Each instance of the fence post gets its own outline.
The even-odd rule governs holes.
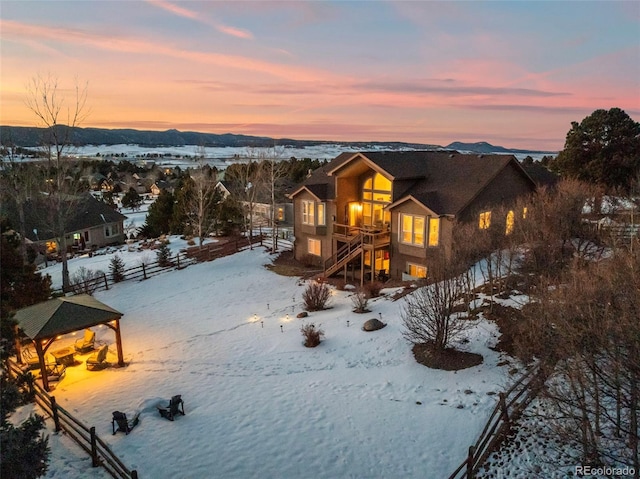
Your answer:
[[[509,424],[510,420],[507,407],[506,402],[505,396],[503,392],[499,392],[499,402],[502,413],[502,417],[504,421],[508,424]]]
[[[106,273],[103,273],[103,275],[105,286],[105,290],[106,290],[110,289],[108,287],[108,283],[106,275]]]
[[[90,433],[91,449],[92,467],[97,467],[100,465],[98,459],[96,440],[95,426],[90,428]]]
[[[145,263],[140,264],[142,265],[143,272],[143,276],[145,280],[147,279],[146,272],[146,270]]]
[[[177,269],[180,269],[180,253],[178,252],[176,257],[177,261]]]
[[[61,430],[59,416],[57,406],[57,404],[54,396],[51,396],[51,404],[52,414],[55,426],[55,431],[58,432]]]
[[[474,460],[475,448],[474,446],[470,446],[467,461],[467,467],[466,478],[469,479],[473,479],[473,468]]]

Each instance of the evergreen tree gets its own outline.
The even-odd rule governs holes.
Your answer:
[[[125,276],[124,272],[125,268],[125,264],[123,259],[119,255],[115,255],[111,260],[109,269],[110,273],[112,279],[115,283],[123,281]]]
[[[143,199],[134,188],[131,187],[127,193],[123,196],[122,201],[122,206],[125,208],[130,208],[135,210],[139,208],[142,203]]]
[[[153,204],[149,208],[145,223],[140,230],[140,234],[147,237],[156,237],[170,232],[170,224],[173,214],[175,198],[171,192],[163,190]]]
[[[156,253],[159,266],[164,267],[172,265],[170,260],[171,252],[166,242],[163,242],[159,248]]]
[[[614,187],[629,188],[640,174],[640,124],[632,119],[622,110],[618,108],[607,110],[599,109],[578,123],[573,121],[571,129],[567,134],[564,148],[550,166],[558,173],[584,181]]]

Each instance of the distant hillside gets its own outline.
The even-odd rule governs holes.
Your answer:
[[[173,129],[165,131],[148,131],[128,129],[73,128],[72,141],[75,146],[133,144],[148,147],[161,147],[195,145],[200,145],[210,147],[270,147],[275,145],[301,148],[308,146],[327,144],[342,144],[358,148],[386,148],[393,149],[406,148],[427,149],[440,148],[436,145],[432,145],[396,142],[344,142],[313,140],[297,140],[284,138],[276,139],[265,137],[226,133],[222,134],[191,132],[183,132]],[[0,126],[0,136],[3,144],[11,143],[21,147],[36,147],[42,143],[42,139],[46,133],[45,129],[29,127]],[[59,128],[67,128],[65,125]]]
[[[74,128],[71,136],[74,146],[131,144],[146,147],[176,147],[188,145],[199,145],[209,147],[270,147],[275,145],[302,148],[315,145],[334,144],[361,150],[378,149],[443,149],[440,145],[398,142],[340,142],[328,140],[297,140],[285,138],[275,139],[267,137],[226,133],[222,134],[191,132],[183,132],[173,129],[162,131],[151,131],[128,129]],[[33,127],[0,126],[0,137],[3,145],[13,144],[20,147],[38,147],[46,133],[45,129]],[[478,153],[503,153],[509,154],[545,153],[553,154],[557,152],[549,152],[515,149],[509,149],[484,142],[470,143],[454,142],[443,148],[450,150],[468,151]],[[69,127],[61,126],[59,128],[64,129]]]
[[[468,151],[476,153],[494,153],[517,154],[515,153],[524,154],[528,153],[543,154],[545,153],[550,154],[556,154],[557,152],[531,150],[515,149],[508,149],[501,146],[495,146],[485,142],[466,143],[462,142],[453,142],[444,148],[461,151]]]

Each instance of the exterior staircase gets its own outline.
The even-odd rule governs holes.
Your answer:
[[[333,255],[324,262],[324,276],[327,277],[338,271],[351,261],[359,256],[363,251],[363,238],[362,234],[359,234],[352,238],[349,242],[344,245]]]

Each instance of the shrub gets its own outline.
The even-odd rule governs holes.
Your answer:
[[[320,283],[313,281],[308,284],[302,296],[305,306],[308,311],[317,311],[326,309],[330,296],[330,290],[326,283]]]
[[[383,283],[379,282],[380,281],[375,281],[375,282],[364,284],[364,288],[367,293],[369,298],[374,298],[379,296],[380,292],[383,288]]]
[[[104,272],[100,270],[91,270],[81,266],[71,277],[71,287],[74,293],[78,294],[82,293],[92,295],[95,291],[100,283],[101,280],[104,275]]]
[[[345,291],[346,287],[347,284],[345,280],[341,279],[337,280],[336,280],[334,284],[336,289],[340,291]]]
[[[358,288],[355,293],[350,297],[354,305],[354,313],[364,313],[370,311],[367,309],[368,301],[368,293],[362,289]]]
[[[301,263],[305,266],[310,268],[312,267],[316,267],[320,265],[321,258],[318,257],[310,254],[306,254],[301,257],[300,262]]]
[[[320,328],[316,329],[315,325],[312,323],[308,323],[310,324],[305,324],[301,327],[301,331],[304,338],[304,347],[315,347],[319,345],[321,341],[321,337],[324,336],[324,332]]]
[[[115,255],[110,262],[110,273],[112,281],[116,283],[123,281],[125,277],[124,271],[125,269],[125,264],[123,259],[119,255]]]

